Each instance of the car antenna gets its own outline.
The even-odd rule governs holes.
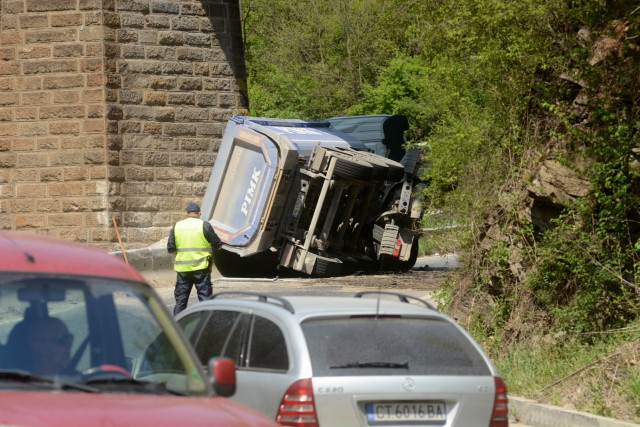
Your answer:
[[[380,305],[381,291],[379,287],[379,289],[377,299],[376,310],[376,314],[375,318],[378,319],[379,319],[379,309]]]
[[[31,263],[35,263],[35,258],[33,255],[26,251],[6,233],[3,233],[5,238],[7,238],[10,243],[14,246],[16,247],[16,249],[23,253],[23,254],[26,258],[27,262]]]

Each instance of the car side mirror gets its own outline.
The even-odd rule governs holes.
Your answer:
[[[218,396],[226,397],[230,397],[234,395],[236,390],[236,368],[235,363],[232,359],[225,357],[215,357],[210,359],[208,364],[210,379],[212,383],[214,390]]]

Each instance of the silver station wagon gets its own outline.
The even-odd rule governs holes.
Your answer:
[[[282,425],[304,427],[381,426],[508,427],[508,402],[506,388],[491,361],[469,334],[452,319],[437,310],[426,301],[407,295],[388,292],[367,291],[351,296],[286,296],[248,292],[222,292],[213,295],[211,300],[195,304],[178,315],[177,319],[204,365],[214,356],[228,356],[236,361],[238,387],[235,399],[271,417]]]

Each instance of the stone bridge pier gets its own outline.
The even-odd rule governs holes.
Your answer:
[[[237,114],[246,114],[247,102],[239,0],[0,0],[0,230],[18,230],[83,242],[109,250],[118,249],[114,221],[127,248],[140,248],[164,238],[175,221],[182,217],[185,204],[202,199],[227,118]]]

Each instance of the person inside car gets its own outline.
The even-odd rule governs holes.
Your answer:
[[[45,376],[58,375],[72,375],[77,373],[68,367],[71,355],[71,347],[73,340],[73,335],[70,334],[64,322],[56,317],[47,317],[36,318],[29,322],[26,332],[29,368],[32,373]]]

